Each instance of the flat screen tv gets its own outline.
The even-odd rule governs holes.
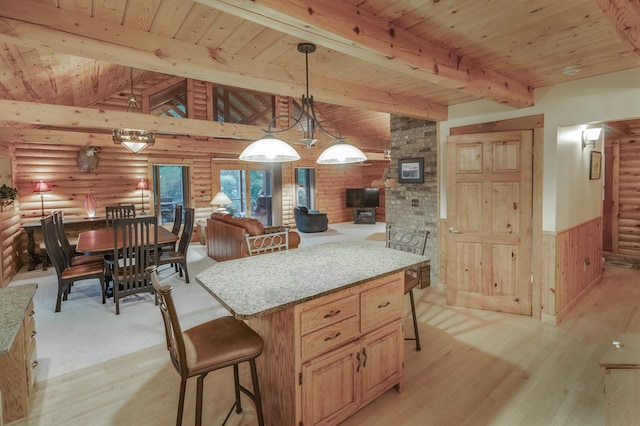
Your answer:
[[[379,207],[379,188],[346,188],[346,207],[351,208],[374,207]]]

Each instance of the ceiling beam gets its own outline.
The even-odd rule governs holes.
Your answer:
[[[532,88],[523,83],[501,74],[416,36],[401,28],[368,13],[363,9],[345,2],[332,0],[315,0],[312,5],[308,2],[285,0],[194,0],[199,3],[309,41],[376,65],[412,76],[443,87],[518,108],[531,107],[534,101]]]
[[[603,12],[608,18],[616,31],[622,40],[631,46],[636,55],[640,55],[640,6],[636,1],[622,0],[598,0],[598,4]]]
[[[125,26],[111,24],[88,16],[72,13],[28,0],[20,1],[0,0],[0,41],[32,48],[49,50],[167,74],[180,76],[242,88],[295,97],[305,90],[304,84],[294,79],[286,69],[253,60],[244,61],[224,51],[214,51],[199,45],[183,42]],[[439,121],[447,120],[448,109],[445,105],[436,104],[418,96],[407,97],[320,77],[314,84],[314,97],[322,102]]]

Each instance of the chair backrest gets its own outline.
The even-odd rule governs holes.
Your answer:
[[[182,223],[182,205],[178,204],[176,204],[175,208],[174,217],[174,221],[172,229],[172,233],[176,235],[178,235],[179,234]]]
[[[54,267],[59,278],[61,277],[62,273],[68,266],[58,239],[52,214],[42,219],[41,220],[42,233],[45,245],[45,249]]]
[[[120,286],[118,291],[123,293],[135,291],[151,285],[145,270],[150,265],[157,264],[158,251],[157,246],[157,234],[156,219],[153,215],[147,217],[114,219],[113,225],[114,239],[113,258],[118,260],[119,267],[118,272],[113,274],[114,286]]]
[[[184,341],[182,332],[174,302],[171,294],[172,290],[172,286],[162,286],[159,282],[157,272],[157,267],[154,265],[147,268],[147,272],[149,275],[153,286],[158,297],[158,304],[164,323],[166,342],[167,348],[170,354],[171,361],[182,377],[187,377],[186,353]]]
[[[107,227],[112,227],[114,219],[126,218],[130,218],[135,217],[135,208],[133,204],[129,205],[107,206],[105,208],[105,214]]]
[[[426,248],[426,243],[430,232],[426,230],[414,231],[397,231],[387,224],[386,231],[386,247],[416,254],[424,256]],[[405,272],[410,276],[414,277],[416,285],[422,285],[422,278],[421,267],[420,265],[414,268],[408,268]]]
[[[386,226],[386,247],[403,251],[409,252],[423,256],[425,253],[427,239],[430,232],[426,230],[414,231],[407,231],[409,232],[395,230],[390,226]]]
[[[71,245],[68,239],[64,229],[64,225],[62,215],[62,211],[52,211],[53,222],[55,230],[60,246],[66,262],[66,266],[71,266],[72,261],[75,251]]]
[[[185,222],[183,231],[179,241],[177,251],[185,255],[186,257],[187,250],[191,240],[194,225],[195,209],[186,207],[185,210]]]
[[[289,234],[288,229],[284,231],[254,236],[250,236],[249,234],[244,234],[245,241],[247,246],[248,255],[250,256],[272,252],[288,250],[289,248]]]

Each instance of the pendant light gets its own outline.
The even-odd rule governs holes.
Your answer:
[[[313,101],[313,96],[309,95],[309,67],[308,54],[316,51],[316,46],[311,43],[300,43],[297,47],[298,51],[305,54],[306,85],[306,95],[302,96],[300,113],[297,118],[289,115],[282,115],[275,117],[271,120],[263,138],[252,143],[240,155],[240,160],[258,162],[284,162],[297,160],[301,158],[290,145],[274,136],[273,134],[287,131],[299,125],[303,135],[300,141],[308,148],[312,147],[316,141],[315,132],[317,128],[337,142],[323,152],[316,161],[320,164],[344,164],[364,161],[367,159],[364,153],[356,147],[345,142],[338,126],[334,123],[326,120],[322,121],[317,118]],[[272,127],[278,119],[287,118],[292,123],[289,127],[282,129],[273,129]],[[337,135],[326,129],[327,125],[336,130]]]
[[[154,145],[155,141],[155,136],[153,132],[137,129],[121,128],[123,129],[114,129],[112,135],[112,139],[115,144],[120,144],[133,153],[136,154],[149,145]],[[141,113],[136,97],[133,91],[133,69],[130,67],[130,95],[129,95],[127,112]]]

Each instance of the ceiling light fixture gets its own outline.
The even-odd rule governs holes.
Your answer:
[[[122,129],[113,129],[112,139],[115,144],[121,144],[130,151],[135,154],[139,152],[146,147],[155,143],[155,136],[153,132],[137,129],[122,128]],[[133,91],[133,69],[130,67],[130,95],[129,95],[127,112],[141,113],[136,97]]]
[[[317,164],[344,164],[365,161],[367,158],[363,152],[356,147],[346,143],[337,125],[331,121],[318,119],[313,102],[313,96],[309,95],[309,69],[308,54],[316,51],[316,46],[311,43],[300,43],[297,47],[298,51],[305,54],[306,85],[306,95],[302,96],[300,113],[297,118],[289,115],[280,115],[273,118],[269,123],[268,128],[265,132],[265,137],[252,143],[240,155],[240,160],[258,162],[284,162],[297,160],[301,158],[290,145],[274,136],[274,134],[287,131],[297,126],[301,128],[303,134],[301,141],[308,149],[316,143],[315,132],[317,128],[337,142],[326,150],[318,157]],[[273,129],[277,119],[288,118],[291,125],[283,129]],[[333,128],[337,135],[327,130],[326,126]]]

